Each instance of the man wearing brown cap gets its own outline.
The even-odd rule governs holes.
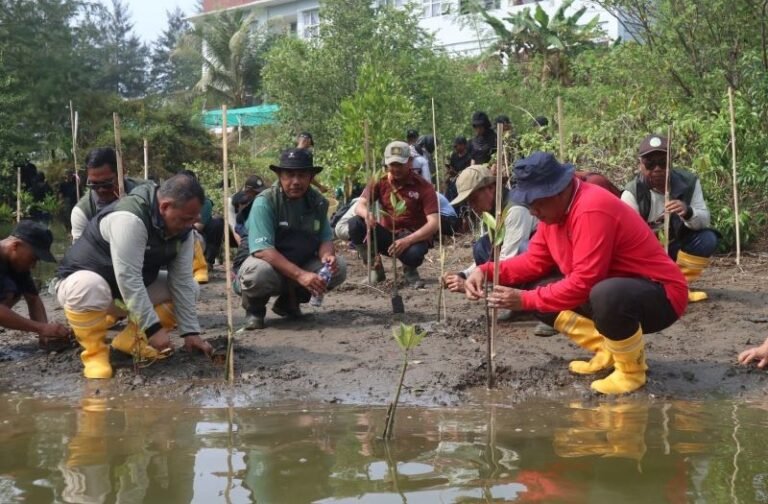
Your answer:
[[[407,283],[414,288],[424,288],[424,283],[420,277],[417,268],[422,264],[430,246],[432,239],[439,227],[439,206],[436,192],[431,183],[425,180],[413,171],[410,145],[401,141],[396,141],[387,145],[384,152],[384,162],[387,167],[387,173],[374,184],[367,186],[357,203],[356,210],[357,216],[349,221],[349,230],[350,240],[355,246],[364,261],[374,260],[367,257],[366,239],[372,239],[374,231],[377,249],[372,252],[398,258],[403,265],[404,276]],[[376,267],[372,272],[374,282],[382,282],[385,278],[383,266],[377,262]],[[405,212],[396,216],[391,201],[393,197],[405,202]],[[378,204],[382,211],[377,222],[369,206],[374,202]],[[394,240],[392,234],[393,228],[396,233]]]
[[[638,175],[625,186],[621,199],[640,214],[655,232],[661,231],[665,214],[670,214],[669,243],[669,255],[679,266],[689,284],[700,277],[709,264],[711,257],[717,249],[719,234],[710,228],[710,212],[704,199],[701,184],[698,176],[691,172],[673,167],[669,174],[669,201],[665,204],[665,185],[668,169],[667,165],[668,145],[667,138],[660,135],[649,135],[642,140],[639,149]],[[707,299],[706,293],[699,291],[689,291],[689,301],[693,302]]]
[[[240,265],[236,259],[238,271],[237,287],[240,291],[243,306],[246,311],[246,330],[262,329],[265,325],[266,306],[272,296],[277,296],[271,310],[279,316],[295,318],[301,316],[300,304],[310,301],[311,295],[320,296],[343,282],[346,277],[346,265],[343,258],[336,256],[328,216],[328,201],[310,185],[322,167],[313,165],[313,155],[306,150],[296,148],[283,151],[279,164],[269,166],[278,176],[277,182],[255,199],[246,222],[247,236],[241,243],[238,257],[244,256],[240,252],[247,246],[247,255]],[[327,283],[319,274],[326,265],[332,275]]]
[[[47,262],[56,262],[50,250],[53,239],[51,231],[40,224],[30,220],[21,220],[9,236],[0,241],[0,326],[11,329],[38,333],[40,348],[52,350],[60,348],[69,342],[70,330],[60,323],[49,323],[46,311],[30,272],[39,260]],[[23,296],[28,308],[29,318],[23,317],[12,309]]]
[[[538,318],[551,324],[577,344],[594,353],[590,361],[574,361],[569,364],[569,371],[579,374],[592,374],[615,367],[608,377],[591,382],[591,389],[604,394],[619,394],[634,391],[646,383],[646,369],[644,335],[662,330],[672,324],[684,313],[688,302],[685,278],[661,247],[650,229],[635,212],[610,193],[575,177],[573,165],[559,163],[551,153],[535,152],[514,164],[514,175],[517,183],[511,192],[511,201],[528,207],[539,223],[526,252],[501,262],[499,284],[488,297],[490,306],[504,309],[533,311]],[[485,297],[483,285],[493,274],[493,263],[486,263],[475,270],[465,282],[467,298],[480,299]],[[563,276],[550,283],[540,284],[551,273],[555,267]],[[511,286],[528,284],[532,287],[520,290]]]
[[[457,180],[458,197],[451,201],[451,206],[457,206],[467,202],[472,210],[479,216],[486,212],[495,214],[495,201],[496,179],[485,165],[472,165],[461,172]],[[505,186],[502,190],[502,201],[507,210],[506,217],[504,222],[505,230],[504,240],[501,249],[500,256],[502,260],[526,251],[529,239],[535,230],[537,221],[524,206],[514,204],[509,198],[510,192]],[[450,272],[445,274],[444,283],[451,292],[464,292],[464,282],[477,266],[492,260],[493,252],[488,235],[485,234],[473,244],[473,264],[461,272],[455,273]]]

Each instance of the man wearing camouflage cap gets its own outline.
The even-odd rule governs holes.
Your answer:
[[[374,184],[367,187],[359,199],[356,209],[357,216],[349,221],[349,233],[351,241],[365,261],[374,259],[367,257],[366,237],[371,238],[371,232],[375,232],[376,254],[381,253],[391,257],[397,257],[403,265],[405,281],[415,288],[423,288],[424,284],[420,277],[417,269],[423,262],[439,225],[439,209],[436,191],[430,182],[426,181],[413,171],[410,146],[406,142],[396,141],[388,144],[384,152],[384,160],[388,172]],[[395,215],[391,200],[393,196],[405,203],[405,211],[400,215]],[[371,281],[379,282],[385,279],[383,266],[377,262]],[[377,203],[382,211],[377,222],[371,209],[371,203]],[[393,228],[397,234],[393,239],[392,232]]]

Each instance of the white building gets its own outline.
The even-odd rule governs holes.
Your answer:
[[[462,3],[468,0],[375,0],[399,6],[409,2],[416,2],[418,6],[417,12],[420,16],[420,25],[435,36],[435,45],[455,54],[475,54],[487,48],[494,40],[493,31],[477,16],[463,14]],[[318,0],[203,0],[203,15],[229,9],[256,9],[259,24],[268,24],[273,30],[293,33],[302,38],[311,38],[317,34],[321,20]],[[551,16],[564,1],[557,0],[479,0],[493,17],[502,18],[526,8],[534,9],[537,2]],[[582,7],[588,7],[582,19],[587,22],[597,15],[609,40],[620,38],[627,38],[628,35],[617,19],[593,2],[588,0],[576,0],[571,8],[572,12]]]

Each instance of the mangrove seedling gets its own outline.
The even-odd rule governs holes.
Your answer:
[[[395,416],[403,383],[407,369],[409,351],[417,347],[426,335],[424,331],[417,331],[414,325],[407,325],[400,323],[398,327],[393,328],[393,336],[398,345],[403,350],[403,360],[402,369],[393,400],[388,407],[382,439],[387,440],[392,439]]]
[[[390,195],[390,202],[392,209],[392,215],[383,210],[379,210],[384,214],[389,216],[392,221],[392,243],[394,244],[397,238],[396,219],[406,211],[406,205],[404,201],[397,196],[394,190]],[[398,287],[397,264],[397,256],[392,254],[393,279],[392,296],[392,305],[393,313],[398,314],[405,313],[403,300],[399,293]]]
[[[489,240],[493,250],[494,271],[493,272],[493,288],[498,284],[500,250],[503,243],[505,232],[505,224],[507,209],[500,211],[497,210],[496,218],[487,212],[482,213],[482,219],[488,231]],[[488,299],[488,283],[486,279],[485,286],[485,299],[487,346],[487,388],[493,388],[494,384],[493,356],[494,352],[494,343],[496,335],[497,325],[497,308],[489,310]]]

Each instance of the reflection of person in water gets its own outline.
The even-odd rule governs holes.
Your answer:
[[[110,502],[126,503],[143,502],[147,499],[151,482],[157,488],[169,489],[167,456],[159,452],[170,447],[165,441],[174,437],[167,419],[167,412],[163,410],[110,407],[107,398],[87,397],[82,399],[76,422],[76,432],[67,445],[67,456],[59,466],[65,484],[60,496],[66,502],[91,503]],[[184,497],[180,496],[178,502],[190,502],[192,493]],[[184,489],[183,485],[175,485],[174,492]],[[190,466],[186,471],[194,473]]]

